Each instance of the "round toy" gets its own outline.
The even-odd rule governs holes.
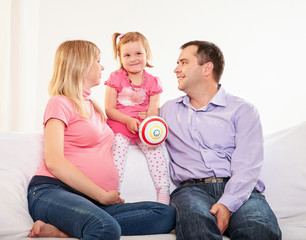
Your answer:
[[[139,136],[142,142],[148,145],[152,146],[157,145],[161,143],[166,139],[168,132],[168,128],[166,122],[161,118],[156,116],[153,116],[145,118],[139,127]]]

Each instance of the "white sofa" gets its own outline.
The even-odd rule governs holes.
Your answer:
[[[306,240],[306,234],[306,121],[298,125],[265,137],[265,162],[262,171],[261,177],[264,181],[266,185],[265,195],[277,217],[283,234],[283,240]],[[22,133],[0,132],[0,190],[1,194],[0,203],[0,240],[11,240],[26,239],[33,222],[28,212],[26,195],[28,183],[40,162],[43,154],[43,136],[39,133]],[[123,197],[128,202],[156,199],[155,190],[149,174],[144,156],[137,146],[131,146],[129,150],[127,165],[121,192]],[[175,233],[155,235],[143,236],[124,236],[120,238],[123,240],[175,240]],[[55,238],[44,238],[50,240],[55,240]],[[171,189],[175,188],[172,184]]]

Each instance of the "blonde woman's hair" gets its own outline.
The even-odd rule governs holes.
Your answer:
[[[49,84],[48,92],[51,97],[58,95],[68,97],[74,104],[75,110],[84,118],[89,118],[91,114],[90,109],[83,96],[84,82],[91,68],[94,58],[99,57],[100,51],[98,47],[94,43],[83,40],[74,40],[63,42],[58,48],[55,55],[52,78]],[[105,121],[105,116],[103,112],[96,102],[90,100],[97,112],[101,114],[102,120]]]
[[[146,67],[153,67],[150,63],[152,56],[148,40],[146,38],[144,35],[138,32],[129,32],[125,34],[115,33],[114,33],[112,37],[113,44],[114,58],[117,60],[119,58],[120,62],[120,69],[123,68],[123,65],[121,60],[118,56],[120,55],[122,45],[127,44],[125,43],[131,42],[140,41],[144,48],[146,52]],[[117,40],[119,36],[119,41],[117,41]]]

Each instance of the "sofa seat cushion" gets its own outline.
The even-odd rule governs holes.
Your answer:
[[[278,219],[283,235],[284,240],[289,239],[302,240],[306,239],[306,155],[306,121],[298,125],[276,133],[266,136],[264,144],[265,150],[265,160],[261,174],[261,178],[264,182],[266,186],[265,195],[267,200]]]

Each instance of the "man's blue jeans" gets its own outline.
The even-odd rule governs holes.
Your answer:
[[[171,194],[171,205],[176,209],[176,224],[175,231],[177,236],[177,240],[222,240],[222,236],[218,228],[215,216],[211,215],[209,211],[222,195],[224,191],[225,183],[192,183],[180,186]],[[248,201],[241,206],[238,210],[231,215],[228,228],[224,234],[232,240],[281,240],[281,234],[276,217],[266,201],[263,195],[254,190],[251,195]]]
[[[28,192],[28,201],[30,214],[34,221],[39,220],[52,224],[64,232],[70,235],[83,240],[88,239],[93,240],[97,239],[110,240],[114,240],[119,239],[121,235],[134,235],[168,233],[173,229],[175,220],[175,213],[173,208],[164,204],[153,202],[145,202],[117,204],[106,206],[97,203],[77,194],[71,192],[62,187],[50,184],[40,184],[30,188]]]

